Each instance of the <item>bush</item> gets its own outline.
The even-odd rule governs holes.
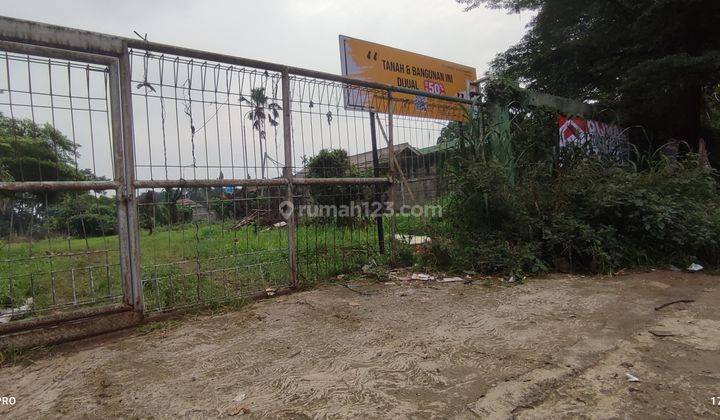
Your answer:
[[[96,196],[85,193],[66,193],[60,202],[50,206],[48,213],[48,228],[55,231],[66,231],[70,235],[81,237],[89,237],[110,235],[116,233],[116,206],[115,199],[102,195]]]
[[[306,164],[307,176],[313,178],[369,177],[371,173],[367,170],[362,170],[351,164],[346,151],[339,149],[330,150],[322,149],[317,155],[309,159]],[[339,210],[341,206],[350,206],[368,200],[371,195],[371,190],[367,186],[359,185],[311,185],[309,189],[310,196],[315,204],[323,206],[333,206]],[[320,222],[331,222],[341,225],[350,225],[358,221],[357,217],[339,217],[333,218],[316,218]]]
[[[555,166],[534,164],[531,168],[524,168],[514,181],[509,180],[503,167],[491,159],[462,163],[462,172],[454,171],[449,179],[450,197],[445,213],[449,236],[453,238],[451,265],[470,267],[487,272],[507,272],[517,270],[537,272],[552,268],[608,273],[619,268],[659,264],[685,264],[697,260],[707,265],[718,265],[720,246],[720,201],[716,184],[710,171],[697,165],[696,157],[690,156],[677,162],[659,158],[645,169],[639,171],[632,165],[623,165],[598,157],[586,157],[581,159],[568,159]]]

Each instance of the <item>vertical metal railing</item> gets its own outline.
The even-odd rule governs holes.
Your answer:
[[[1,278],[6,279],[11,287],[7,294],[9,308],[2,310],[4,322],[48,315],[54,312],[113,304],[116,300],[115,272],[122,277],[131,270],[132,262],[128,254],[126,236],[121,231],[117,237],[118,250],[112,250],[112,237],[91,213],[92,207],[113,201],[105,193],[114,192],[117,197],[123,189],[124,152],[122,142],[118,60],[113,57],[0,40],[0,50],[5,52],[5,85],[2,91],[9,99],[0,105],[9,117],[2,117],[5,128],[10,127],[10,132],[2,134],[17,151],[9,158],[18,160],[13,180],[0,183],[0,192],[10,207],[10,217],[25,214],[30,218],[30,230],[14,241],[12,225],[8,233],[7,243],[2,244]],[[26,65],[26,90],[18,89],[17,83],[22,83],[16,74],[22,62]],[[129,283],[120,282],[121,296],[128,296],[132,287]],[[56,155],[36,155],[48,143]],[[31,204],[30,212],[13,204],[17,199]],[[57,232],[49,232],[53,223],[66,236],[57,242]],[[24,171],[32,166],[32,160],[38,161],[36,174]],[[70,137],[65,139],[60,127],[69,126]],[[65,214],[58,207],[74,208],[75,213]],[[71,236],[71,222],[79,232],[75,238]],[[25,100],[12,102],[13,93]],[[108,173],[113,179],[102,179]],[[84,156],[78,152],[83,145]],[[17,282],[15,278],[30,279]]]
[[[135,201],[137,194],[134,182],[136,178],[135,169],[135,143],[133,119],[133,110],[131,90],[132,79],[128,45],[123,42],[123,51],[119,58],[119,73],[122,131],[122,137],[124,172],[124,183],[121,187],[121,195],[119,201],[119,207],[124,209],[124,218],[118,212],[119,224],[127,223],[127,235],[124,239],[131,264],[124,274],[124,281],[129,283],[126,290],[125,300],[136,312],[143,312],[145,308],[142,279],[140,269],[140,254],[138,209]]]
[[[277,206],[284,201],[299,205],[322,202],[346,203],[355,200],[393,202],[394,211],[400,204],[433,200],[438,195],[435,169],[425,171],[429,180],[416,178],[417,168],[437,167],[433,148],[452,120],[432,119],[413,114],[407,96],[433,100],[445,107],[468,106],[470,102],[308,70],[243,58],[5,18],[0,18],[0,50],[21,45],[23,54],[102,63],[107,67],[109,130],[112,143],[112,180],[0,183],[0,191],[115,189],[118,250],[117,258],[123,303],[139,313],[170,310],[186,306],[273,293],[281,286],[298,287],[312,280],[350,269],[384,252],[388,243],[390,263],[397,262],[398,219],[393,211],[389,217],[321,222],[304,218],[295,210],[281,223]],[[90,270],[86,280],[76,267],[70,267],[68,280],[73,285],[71,307],[83,303],[76,284],[91,283],[93,300],[97,299],[98,270]],[[344,153],[349,169],[316,163],[323,153]],[[348,94],[367,99],[365,106],[348,106]],[[54,266],[48,278],[52,284],[65,281]],[[43,286],[31,271],[32,289]],[[51,287],[53,308],[57,308],[56,286]],[[96,139],[90,141],[90,154],[96,155]],[[108,279],[113,265],[105,253]],[[71,116],[79,103],[70,99]],[[90,108],[94,100],[88,92],[85,101]],[[432,190],[412,198],[420,189]],[[43,105],[32,101],[31,111]],[[185,211],[182,217],[165,213]]]
[[[286,193],[286,201],[294,204],[293,165],[292,136],[291,98],[290,79],[288,71],[284,70],[281,74],[282,89],[284,154],[285,159],[284,176],[287,182]],[[296,212],[294,210],[288,214],[287,220],[288,234],[288,260],[290,284],[291,288],[297,288],[298,284],[297,273],[297,229]]]

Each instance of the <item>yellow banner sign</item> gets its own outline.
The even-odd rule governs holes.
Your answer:
[[[340,35],[340,48],[343,76],[371,82],[380,83],[440,95],[470,99],[476,88],[470,84],[477,79],[474,68],[374,43]],[[451,120],[463,120],[465,113],[460,103],[431,98],[425,96],[400,93],[393,93],[393,113],[399,115]],[[350,88],[345,89],[345,107],[387,112],[387,100],[379,92],[361,88]]]

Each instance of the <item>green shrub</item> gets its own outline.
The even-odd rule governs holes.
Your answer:
[[[608,273],[622,267],[662,264],[686,264],[693,260],[708,265],[717,265],[720,248],[720,204],[717,185],[710,171],[697,165],[697,159],[691,155],[677,162],[660,159],[642,170],[605,159],[585,156],[584,158],[565,160],[555,166],[539,165],[519,171],[523,175],[512,181],[505,176],[503,168],[494,160],[463,162],[463,172],[454,172],[449,179],[450,195],[445,214],[450,237],[454,240],[450,265],[473,268],[487,272],[508,272],[512,271],[537,272],[552,268],[568,267],[573,270]]]
[[[309,178],[345,178],[368,177],[372,174],[369,170],[360,169],[351,163],[345,150],[339,149],[322,149],[319,153],[306,161],[306,171]],[[368,202],[372,195],[369,186],[354,185],[313,185],[309,186],[309,192],[314,204],[325,206],[334,206],[337,210],[342,206],[350,206],[364,202]],[[339,217],[317,217],[312,220],[321,223],[334,223],[341,226],[346,225],[352,225],[360,220],[356,217]]]

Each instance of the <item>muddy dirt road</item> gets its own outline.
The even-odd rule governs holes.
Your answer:
[[[235,312],[190,318],[174,324],[61,346],[32,361],[0,368],[0,393],[17,398],[15,407],[0,407],[0,416],[16,418],[58,417],[195,418],[236,416],[278,418],[511,418],[671,418],[720,417],[720,407],[711,406],[711,397],[720,397],[720,277],[656,271],[611,278],[560,276],[533,280],[519,286],[416,283],[387,285],[356,281],[364,294],[336,285],[258,303]],[[672,305],[657,311],[654,307],[678,299],[693,299],[694,303]],[[630,383],[628,373],[641,380]]]

